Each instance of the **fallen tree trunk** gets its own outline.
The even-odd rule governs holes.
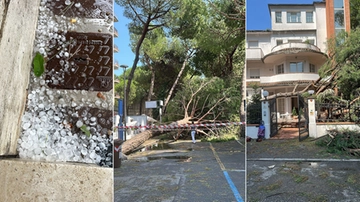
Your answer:
[[[145,131],[136,135],[130,139],[126,141],[122,144],[122,153],[124,154],[128,154],[130,153],[137,148],[147,140],[151,138],[152,137],[162,134],[162,131],[156,131],[148,130],[146,131]]]

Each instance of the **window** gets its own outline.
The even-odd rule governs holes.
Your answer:
[[[290,39],[289,38],[288,43],[300,43],[303,41],[300,39]]]
[[[277,104],[277,110],[280,114],[284,114],[285,112],[285,98],[279,98],[276,100]]]
[[[277,68],[277,72],[275,73],[280,74],[284,74],[284,64],[280,64],[282,65],[278,65]]]
[[[250,69],[250,79],[256,79],[260,78],[260,69]]]
[[[280,45],[283,44],[283,40],[281,38],[280,40],[276,40],[276,45]]]
[[[343,9],[341,10],[335,10],[334,13],[335,24],[335,28],[344,28],[344,11]]]
[[[258,48],[259,47],[258,42],[259,41],[248,41],[248,48]]]
[[[301,21],[301,17],[300,19],[301,13],[299,12],[287,12],[287,22],[290,23],[300,23]]]
[[[309,44],[315,45],[315,40],[313,39],[309,39],[307,40]]]
[[[311,73],[315,73],[316,71],[315,65],[313,64],[309,64],[309,70]]]
[[[282,23],[282,13],[280,12],[275,12],[275,22],[278,23]]]
[[[303,65],[303,63],[301,62],[290,62],[290,71],[291,73],[295,73],[304,72]]]
[[[313,12],[306,12],[306,23],[313,23]]]
[[[342,0],[334,0],[334,8],[344,8],[344,1]]]

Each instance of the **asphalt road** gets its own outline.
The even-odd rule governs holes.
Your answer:
[[[360,201],[360,159],[353,156],[327,153],[325,148],[317,146],[314,141],[309,140],[302,142],[296,140],[268,140],[261,142],[248,142],[247,147],[247,202],[264,202],[268,201],[274,202],[301,201],[320,202],[337,201],[345,202]]]
[[[129,202],[146,202],[191,202],[195,201],[202,202],[216,201],[227,202],[240,202],[245,201],[245,148],[244,144],[237,141],[219,143],[199,142],[192,144],[191,141],[177,141],[170,144],[170,148],[158,150],[150,150],[130,155],[128,160],[122,162],[121,167],[114,170],[114,184],[115,201],[120,202],[124,201]]]

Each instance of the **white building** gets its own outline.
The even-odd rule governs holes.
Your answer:
[[[293,92],[299,91],[303,89],[310,83],[319,78],[318,71],[327,58],[326,51],[327,32],[326,19],[326,7],[325,2],[315,2],[312,4],[269,4],[269,9],[271,17],[272,30],[251,31],[247,31],[246,46],[246,61],[247,101],[250,101],[254,91],[251,84],[256,84],[271,95],[278,93]],[[277,110],[279,114],[291,113],[293,108],[298,109],[297,97],[277,98]]]

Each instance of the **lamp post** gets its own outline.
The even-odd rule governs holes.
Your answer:
[[[124,99],[123,104],[124,102],[123,115],[124,126],[123,128],[124,134],[123,132],[124,136],[124,141],[126,141],[126,110],[127,112],[126,107],[126,81],[125,83],[126,77],[125,75],[126,69],[127,68],[129,67],[126,65],[120,65],[120,67],[124,69],[123,73],[124,77]]]

